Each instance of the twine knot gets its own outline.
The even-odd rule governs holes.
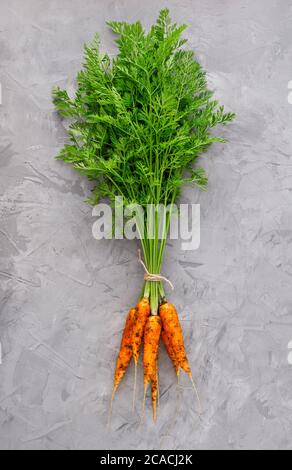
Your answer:
[[[167,282],[170,286],[173,291],[174,289],[174,287],[171,281],[163,275],[159,274],[150,273],[147,268],[141,256],[141,251],[139,248],[138,253],[138,260],[142,266],[144,270],[144,280],[147,281],[154,282],[158,282],[162,281]]]

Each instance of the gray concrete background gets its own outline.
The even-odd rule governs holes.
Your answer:
[[[288,362],[288,342],[292,340],[291,299],[292,255],[292,187],[291,136],[292,106],[288,102],[288,81],[292,79],[292,1],[252,0],[173,0],[164,2],[133,0],[0,0],[0,81],[2,85],[0,160],[1,193],[0,260],[1,299],[0,332],[3,359],[0,368],[0,448],[5,449],[197,449],[292,448],[292,366]],[[51,104],[51,87],[56,84],[70,88],[82,61],[82,45],[91,39],[95,31],[100,31],[104,49],[114,52],[113,38],[105,26],[105,20],[142,20],[146,26],[151,24],[162,6],[168,6],[175,21],[188,23],[189,43],[208,72],[210,85],[227,108],[237,113],[237,121],[223,131],[230,144],[214,146],[201,162],[210,175],[208,192],[189,190],[184,193],[184,201],[201,203],[201,247],[195,252],[182,252],[179,243],[173,243],[167,253],[164,271],[174,282],[176,289],[170,296],[181,314],[188,351],[203,403],[204,413],[199,420],[194,394],[187,381],[177,390],[174,372],[162,347],[160,357],[161,402],[158,423],[152,424],[149,400],[144,425],[140,426],[142,395],[142,370],[139,371],[139,387],[136,414],[131,412],[133,372],[131,368],[116,398],[111,433],[105,428],[115,358],[126,310],[136,302],[143,275],[136,259],[136,243],[124,241],[94,241],[91,231],[93,221],[90,207],[83,203],[89,192],[89,183],[69,167],[53,159],[65,139],[66,133]]]

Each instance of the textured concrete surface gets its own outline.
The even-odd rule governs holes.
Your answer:
[[[288,103],[288,81],[292,79],[292,0],[252,0],[174,0],[165,2],[126,0],[0,0],[0,79],[2,90],[0,151],[1,180],[0,273],[1,290],[0,337],[2,348],[2,364],[0,368],[0,448],[5,449],[176,449],[216,448],[223,449],[284,449],[292,447],[292,366],[288,362],[288,343],[292,338],[291,300],[292,262],[292,179],[291,142],[292,105]],[[136,259],[136,244],[128,241],[95,241],[91,234],[92,222],[91,209],[83,203],[89,191],[87,180],[53,158],[64,141],[66,133],[51,104],[51,87],[56,84],[70,88],[82,61],[82,45],[91,39],[95,31],[101,32],[103,47],[114,53],[113,38],[104,24],[107,19],[143,20],[146,26],[155,20],[160,6],[169,6],[175,21],[190,23],[187,35],[200,60],[209,72],[209,82],[227,108],[237,113],[237,121],[223,132],[231,142],[224,146],[214,146],[202,162],[210,176],[209,190],[205,193],[189,190],[184,193],[184,201],[201,203],[201,246],[196,252],[182,252],[179,243],[171,243],[164,269],[177,286],[171,297],[181,313],[188,350],[202,398],[204,412],[200,420],[193,392],[186,381],[178,390],[172,368],[163,350],[160,356],[161,401],[158,424],[152,424],[149,401],[144,424],[140,426],[142,396],[141,371],[136,414],[131,413],[130,397],[133,381],[133,368],[129,371],[115,402],[111,433],[105,430],[115,356],[126,311],[136,300],[143,275]]]

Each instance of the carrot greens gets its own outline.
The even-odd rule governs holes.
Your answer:
[[[213,93],[207,86],[206,73],[196,59],[193,51],[186,48],[186,39],[181,37],[187,25],[177,25],[171,22],[168,10],[162,9],[154,25],[146,32],[140,22],[132,23],[111,21],[107,23],[115,35],[118,52],[114,58],[100,52],[98,34],[91,44],[85,46],[84,64],[77,76],[75,97],[71,99],[66,91],[56,87],[53,91],[53,100],[59,115],[70,119],[69,141],[61,150],[57,158],[73,165],[75,169],[95,182],[95,187],[88,202],[94,205],[105,197],[113,204],[116,196],[121,196],[125,205],[138,204],[144,208],[147,215],[144,219],[137,217],[137,229],[142,234],[141,241],[145,264],[150,273],[159,274],[161,270],[172,211],[164,211],[165,221],[162,238],[158,235],[161,218],[158,211],[146,212],[147,204],[170,206],[177,200],[184,185],[195,185],[204,190],[207,185],[207,176],[203,168],[197,165],[198,156],[216,142],[224,142],[224,139],[214,134],[211,130],[218,124],[228,124],[235,115],[224,110],[213,97]],[[162,282],[145,281],[142,297],[149,299],[152,315],[159,314],[159,305],[165,294]]]

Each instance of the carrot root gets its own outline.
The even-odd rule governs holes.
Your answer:
[[[168,354],[174,366],[177,377],[178,385],[180,376],[180,369],[183,369],[189,377],[197,399],[200,415],[202,412],[202,407],[198,391],[192,375],[188,360],[186,355],[182,331],[178,316],[175,307],[171,304],[165,303],[160,306],[159,315],[150,315],[150,310],[149,299],[145,297],[137,304],[136,308],[132,308],[128,313],[122,338],[114,376],[114,381],[110,404],[108,422],[108,427],[110,428],[112,415],[113,403],[116,392],[132,358],[133,357],[135,367],[134,372],[133,397],[132,407],[135,411],[137,380],[137,369],[142,341],[144,337],[144,356],[143,360],[144,368],[144,390],[141,425],[144,419],[146,397],[149,384],[151,385],[152,412],[155,423],[157,416],[157,410],[160,405],[160,397],[158,375],[158,353],[160,336],[161,336]]]
[[[145,398],[149,383],[151,383],[152,406],[153,414],[153,418],[155,422],[156,418],[156,411],[158,388],[158,384],[157,365],[159,342],[161,331],[161,321],[160,317],[156,315],[151,315],[148,319],[146,323],[144,337],[144,360],[143,358],[144,366],[144,390]]]
[[[168,302],[161,305],[159,310],[162,321],[163,329],[162,335],[168,354],[174,365],[179,380],[179,374],[180,368],[184,370],[190,379],[195,392],[199,408],[199,414],[202,414],[202,407],[198,391],[192,375],[190,366],[187,357],[185,349],[183,335],[177,312],[174,306]]]
[[[132,345],[132,340],[133,330],[136,320],[137,313],[136,308],[132,308],[128,313],[125,325],[121,342],[119,354],[117,360],[114,378],[114,393],[115,393],[121,381],[124,376],[130,362],[133,354]]]
[[[158,390],[158,384],[157,375],[151,382],[151,389],[152,401],[152,405],[153,421],[156,422],[157,412],[157,408]]]
[[[176,356],[172,346],[169,338],[165,330],[163,329],[161,334],[162,338],[164,344],[169,357],[170,358],[172,362],[177,376],[178,376],[180,368],[180,367],[176,358]]]
[[[138,365],[139,358],[142,341],[147,320],[150,314],[150,306],[148,298],[144,297],[138,303],[136,307],[137,315],[135,323],[133,327],[132,340],[133,360],[134,358],[135,365]]]
[[[135,410],[136,393],[137,376],[137,365],[135,362],[134,367],[135,367],[134,372],[134,378],[133,395],[133,404],[132,402],[133,413]]]

